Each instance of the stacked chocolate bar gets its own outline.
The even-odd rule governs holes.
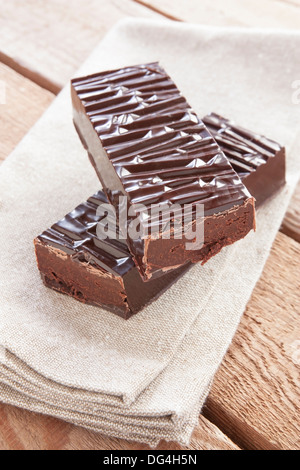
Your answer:
[[[105,307],[125,318],[130,317],[168,288],[174,282],[195,262],[204,263],[226,246],[246,236],[255,226],[254,197],[261,203],[281,187],[285,180],[285,149],[270,140],[247,131],[216,114],[212,114],[200,120],[164,69],[156,62],[96,74],[72,80],[71,87],[75,127],[104,188],[35,239],[35,245],[38,264],[44,284],[84,302]]]

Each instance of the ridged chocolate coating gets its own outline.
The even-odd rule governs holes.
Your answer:
[[[203,118],[203,121],[230,161],[235,170],[243,177],[253,172],[261,165],[266,163],[270,158],[274,157],[281,148],[279,144],[263,136],[256,134],[237,125],[233,122],[215,113],[211,113]]]
[[[97,224],[106,228],[106,216],[101,215],[97,212],[99,205],[108,202],[103,192],[100,191],[80,205],[58,222],[35,239],[35,246],[38,265],[43,281],[46,286],[70,296],[82,302],[104,307],[126,319],[140,311],[143,307],[158,297],[189,269],[189,264],[183,266],[147,283],[143,281],[124,241],[109,236],[103,241],[98,238],[96,232]]]
[[[211,113],[203,118],[203,121],[215,139],[235,170],[239,175],[243,182],[250,192],[257,200],[257,205],[261,204],[281,187],[285,182],[285,148],[278,143],[266,137],[248,130],[238,125],[234,122],[215,113]]]
[[[172,203],[192,203],[200,202],[205,204],[205,214],[213,214],[242,203],[250,196],[203,123],[191,108],[174,83],[158,63],[151,63],[93,75],[88,77],[72,80],[72,85],[120,180],[121,184],[109,189],[121,189],[123,193],[128,195],[131,203],[141,203],[146,205],[165,202]],[[98,175],[107,188],[104,172]],[[85,141],[85,136],[81,132],[81,138]]]
[[[57,248],[81,262],[87,262],[113,274],[122,276],[135,266],[125,241],[121,239],[108,238],[104,240],[100,240],[96,235],[97,224],[101,224],[101,218],[97,213],[97,209],[99,205],[108,202],[103,192],[100,191],[81,204],[68,214],[61,220],[37,237],[41,241],[46,244]]]

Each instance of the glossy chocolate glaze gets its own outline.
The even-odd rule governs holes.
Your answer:
[[[146,283],[141,278],[124,240],[111,238],[104,240],[98,239],[96,231],[98,224],[104,228],[106,223],[104,216],[97,215],[98,205],[109,202],[103,192],[100,191],[94,195],[36,238],[35,245],[38,265],[45,285],[58,291],[69,295],[82,302],[104,307],[126,319],[141,310],[144,306],[158,297],[188,269],[187,265]]]
[[[239,175],[245,185],[256,200],[256,206],[260,205],[269,197],[284,185],[285,181],[285,149],[281,145],[266,137],[250,131],[239,126],[234,122],[215,113],[211,113],[203,118],[203,121],[215,139],[235,170]]]
[[[79,114],[84,113],[89,119],[121,183],[114,188],[106,184],[106,174],[101,172],[100,177],[106,188],[117,190],[121,188],[123,193],[128,196],[132,204],[139,203],[146,205],[161,203],[204,203],[206,214],[217,213],[244,202],[250,196],[203,123],[191,108],[174,83],[158,63],[151,63],[93,75],[72,80],[72,87],[84,109],[75,108]],[[88,136],[81,134],[89,149]],[[97,161],[97,155],[91,152],[93,158]]]
[[[111,202],[116,205],[115,195],[123,194],[127,196],[133,210],[139,202],[149,211],[150,205],[163,204],[204,204],[204,217],[226,216],[228,220],[220,218],[212,223],[206,222],[206,244],[205,253],[214,253],[237,239],[231,234],[227,237],[225,228],[229,224],[238,224],[229,212],[234,211],[242,205],[246,216],[243,231],[235,230],[242,239],[255,225],[253,199],[204,124],[196,115],[171,79],[157,62],[114,70],[72,80],[71,87],[74,123],[81,140]],[[148,244],[155,238],[151,235],[156,232],[157,222],[147,213],[141,222],[144,235],[140,240],[127,239],[128,246],[142,275],[145,280],[189,261],[195,262],[210,258],[201,251],[191,253],[184,250],[185,240],[179,241],[163,240],[167,256],[163,252],[155,254]],[[213,233],[209,228],[218,225]],[[150,259],[150,255],[156,258],[155,263]],[[236,229],[232,226],[231,233]]]
[[[45,231],[37,237],[42,242],[59,249],[72,257],[72,259],[88,263],[113,274],[122,276],[127,272],[134,267],[134,263],[124,240],[109,238],[105,240],[100,240],[96,235],[97,224],[101,224],[104,219],[97,216],[97,209],[99,205],[108,202],[104,193],[100,191],[77,207],[49,229]]]

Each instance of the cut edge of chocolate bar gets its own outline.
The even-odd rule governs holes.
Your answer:
[[[38,266],[44,285],[56,291],[67,295],[83,303],[104,308],[126,319],[133,315],[128,303],[121,277],[119,278],[94,267],[89,267],[84,260],[75,262],[71,256],[59,249],[42,242],[41,237],[37,237],[34,242],[36,257]],[[109,288],[114,288],[115,305],[112,299],[101,298],[95,286],[101,282],[102,285],[101,290],[108,292]],[[88,277],[90,286],[85,282],[80,282],[80,275],[83,279]],[[68,269],[69,276],[65,273]]]
[[[219,253],[223,248],[232,244],[244,237],[245,226],[249,219],[253,218],[253,230],[256,231],[255,207],[254,198],[250,198],[242,205],[236,206],[226,212],[217,214],[212,216],[205,217],[204,221],[205,231],[205,239],[202,249],[196,251],[193,256],[191,252],[186,262],[196,263],[199,262],[203,265],[213,257]],[[136,265],[140,268],[140,273],[145,280],[154,279],[162,274],[178,267],[178,265],[165,267],[159,271],[159,262],[161,250],[161,246],[164,242],[161,237],[154,240],[150,238],[144,240],[144,256],[141,263]],[[171,239],[169,243],[169,249],[173,254],[172,258],[175,259],[174,253],[181,251],[182,255],[179,259],[183,259],[184,246],[187,241],[184,237],[182,240]],[[219,234],[219,239],[215,242],[215,234],[217,230]],[[217,223],[220,217],[222,220],[222,224]],[[168,253],[164,251],[164,257],[168,257]],[[153,273],[153,267],[152,262],[156,268]],[[222,231],[225,225],[227,231]],[[157,265],[154,264],[157,259]]]

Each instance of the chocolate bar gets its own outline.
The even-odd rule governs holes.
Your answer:
[[[264,202],[280,189],[285,183],[285,148],[276,142],[261,135],[252,132],[237,125],[232,121],[212,112],[203,118],[203,121],[236,171],[251,194],[256,200],[256,208]]]
[[[97,235],[98,224],[105,226],[106,219],[96,211],[101,204],[108,203],[104,193],[100,191],[75,209],[61,220],[37,237],[34,241],[38,265],[44,284],[53,289],[73,297],[82,302],[98,306],[104,307],[126,319],[140,311],[144,306],[158,297],[187,270],[187,265],[146,283],[141,278],[129,252],[126,244],[117,230],[117,237],[101,240]]]
[[[145,206],[146,211],[141,219],[142,235],[137,239],[127,235],[127,243],[144,280],[148,280],[190,262],[205,262],[226,246],[244,237],[255,225],[254,200],[203,123],[191,108],[174,83],[158,63],[151,63],[96,74],[71,80],[74,125],[111,203],[117,206],[118,195],[125,195],[134,215],[138,204]],[[164,228],[153,234],[154,222],[150,214],[150,207],[161,205],[169,207],[175,204],[191,204],[195,213],[197,205],[203,204],[204,244],[197,250],[186,249],[187,237],[184,230],[181,239],[165,236]]]

